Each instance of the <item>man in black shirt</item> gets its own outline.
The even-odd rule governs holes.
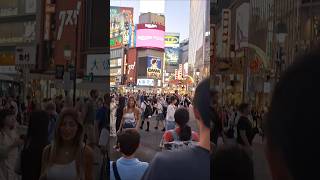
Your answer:
[[[198,146],[189,149],[176,152],[162,152],[157,154],[151,163],[145,174],[141,180],[175,180],[179,179],[184,180],[193,180],[197,179],[202,180],[210,180],[210,126],[213,116],[213,110],[210,106],[212,101],[212,97],[209,92],[210,82],[208,78],[199,84],[195,92],[194,101],[194,111],[195,117],[198,123],[200,134],[200,140]]]
[[[247,149],[250,149],[254,135],[253,130],[252,124],[248,118],[248,116],[250,113],[250,105],[246,103],[242,103],[239,108],[241,115],[238,121],[237,126],[237,142],[241,145],[242,145],[249,148]]]

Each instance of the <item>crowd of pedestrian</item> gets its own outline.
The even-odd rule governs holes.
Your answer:
[[[79,97],[74,107],[70,97],[66,97],[58,96],[53,99],[45,99],[41,102],[36,102],[32,97],[27,97],[26,103],[19,102],[19,98],[9,97],[2,97],[0,109],[0,179],[13,180],[23,179],[27,180],[34,179],[77,179],[77,178],[89,180],[98,178],[99,172],[96,172],[96,166],[103,166],[94,152],[99,151],[106,153],[107,142],[101,144],[101,139],[108,139],[107,134],[102,137],[103,131],[108,131],[109,127],[109,102],[110,97],[107,93],[104,97],[100,97],[97,90],[92,90],[87,98]]]
[[[227,135],[223,129],[225,123],[220,119],[224,119],[223,113],[219,112],[218,104],[219,94],[216,90],[213,93],[213,106],[214,112],[213,127],[214,131],[211,137],[212,147],[215,147],[212,162],[212,178],[216,180],[227,180],[231,179],[248,180],[261,179],[255,175],[253,152],[253,138],[260,133],[265,134],[265,142],[263,144],[271,175],[271,179],[291,180],[318,179],[317,168],[316,164],[319,157],[318,155],[319,149],[317,145],[318,134],[317,136],[318,106],[320,98],[319,93],[320,61],[320,55],[318,51],[314,51],[299,57],[288,68],[283,74],[274,89],[271,104],[267,111],[256,113],[251,111],[251,105],[247,103],[243,103],[238,107],[239,117],[235,123],[236,135],[236,144],[227,143],[217,144],[217,137]],[[253,124],[258,119],[261,123],[258,129]]]

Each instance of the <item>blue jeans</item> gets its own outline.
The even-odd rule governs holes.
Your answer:
[[[125,122],[123,126],[123,129],[131,128],[135,128],[136,126],[136,124],[134,123],[127,123]]]
[[[175,129],[175,124],[177,124],[173,121],[166,121],[166,130],[170,130]]]

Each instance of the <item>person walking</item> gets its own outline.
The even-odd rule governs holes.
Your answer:
[[[50,116],[47,112],[43,111],[36,111],[31,113],[26,140],[26,142],[21,152],[20,159],[20,167],[17,167],[16,172],[17,170],[21,173],[22,180],[28,180],[39,179],[41,171],[41,162],[43,149],[48,145],[49,141],[48,142],[49,133],[47,129],[50,121]]]
[[[179,179],[188,180],[193,180],[197,179],[202,180],[206,180],[210,179],[210,124],[212,123],[213,111],[210,105],[212,103],[209,89],[210,87],[210,79],[205,79],[204,81],[200,82],[195,92],[194,103],[193,109],[199,128],[200,136],[198,145],[194,147],[187,149],[179,151],[159,152],[154,158],[149,166],[149,167],[142,178],[142,180],[175,180]]]
[[[120,95],[119,98],[119,100],[116,112],[116,131],[117,133],[120,128],[120,126],[123,116],[123,111],[125,107],[125,97],[124,97]]]
[[[163,112],[163,106],[161,102],[161,97],[157,99],[154,103],[155,113],[157,122],[155,128],[157,131],[159,124],[160,123],[161,123],[163,128],[162,131],[165,131],[165,127],[164,118],[165,120]]]
[[[74,109],[70,108],[65,108],[61,113],[55,131],[55,135],[53,141],[50,145],[46,146],[43,152],[42,156],[42,160],[41,173],[40,180],[65,180],[76,179],[93,180],[93,152],[91,148],[86,145],[86,139],[83,145],[83,128],[79,120],[78,113]]]
[[[126,108],[123,111],[123,116],[122,120],[120,124],[119,132],[123,130],[123,129],[132,128],[136,128],[138,124],[139,120],[139,111],[137,107],[136,106],[136,102],[133,96],[130,96],[128,99],[128,103]]]
[[[9,110],[5,109],[5,110],[0,111],[0,179],[3,180],[18,180],[18,176],[15,172],[16,159],[18,156],[18,147],[24,144],[24,143],[23,139],[19,137],[16,131],[16,115],[14,111]]]
[[[239,121],[238,119],[237,128],[237,141],[240,145],[244,146],[250,155],[252,155],[252,151],[251,144],[252,146],[252,141],[255,135],[253,131],[253,127],[251,122],[248,117],[251,111],[250,110],[250,105],[246,103],[242,103],[239,107],[239,110],[241,114]]]
[[[112,97],[110,105],[110,127],[111,131],[110,129],[110,134],[112,137],[116,137],[116,131],[117,133],[116,126],[116,116],[117,106],[116,104],[115,99],[116,98]]]
[[[171,96],[170,100],[170,104],[167,109],[166,120],[166,130],[176,129],[175,128],[175,121],[174,116],[176,109],[177,108],[175,104],[176,104],[177,100],[175,96]]]
[[[153,110],[152,105],[150,99],[146,96],[144,96],[144,100],[142,104],[141,105],[141,111],[143,112],[142,115],[142,119],[140,129],[143,129],[144,121],[147,121],[147,128],[146,130],[148,133],[150,125],[150,120],[153,114]]]

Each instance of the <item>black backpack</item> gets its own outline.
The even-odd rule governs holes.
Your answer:
[[[152,116],[153,112],[153,110],[150,104],[148,102],[148,104],[144,102],[146,106],[146,108],[144,112],[144,117],[147,118],[150,116]]]

